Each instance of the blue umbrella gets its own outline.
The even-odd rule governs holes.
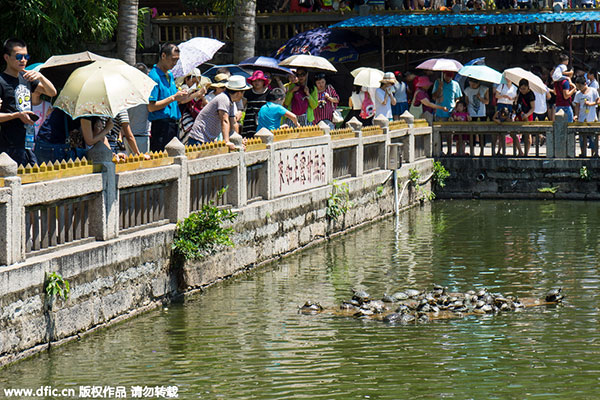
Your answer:
[[[320,56],[333,63],[339,63],[357,61],[360,54],[372,51],[376,51],[377,47],[371,42],[355,32],[341,29],[331,29],[321,27],[301,33],[291,38],[288,42],[278,49],[274,56],[277,60],[281,61],[292,55],[301,54],[307,54]]]
[[[36,63],[28,65],[27,65],[25,69],[28,70],[30,70],[39,71],[41,67],[45,63]]]
[[[485,57],[481,57],[479,58],[475,58],[464,64],[464,66],[483,65],[485,65]],[[460,86],[464,88],[466,84],[466,81],[467,77],[462,75],[458,72],[454,79],[456,81],[460,84]]]
[[[261,70],[264,72],[269,72],[277,74],[288,74],[293,75],[293,72],[289,69],[278,65],[279,61],[274,58],[262,56],[254,56],[256,57],[251,57],[239,63],[239,66],[245,68],[253,70]]]
[[[249,72],[237,65],[233,64],[227,64],[225,65],[214,65],[209,69],[205,71],[202,75],[207,77],[213,80],[218,73],[218,68],[227,68],[232,75],[241,75],[247,78],[251,76]]]
[[[502,83],[502,74],[494,69],[484,65],[471,65],[469,66],[465,66],[458,71],[459,74],[465,77],[469,77],[480,81],[498,84]]]

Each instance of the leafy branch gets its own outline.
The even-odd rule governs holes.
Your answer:
[[[185,219],[177,223],[175,238],[172,247],[176,255],[181,256],[187,260],[198,259],[214,253],[221,248],[227,246],[232,247],[234,244],[229,236],[235,231],[230,227],[222,227],[227,222],[232,222],[238,215],[230,210],[218,208],[212,200],[207,204],[203,205],[200,211],[191,214]],[[218,199],[223,196],[227,188],[222,188],[218,194]]]
[[[65,300],[67,300],[70,290],[70,286],[69,281],[63,278],[60,274],[55,272],[46,275],[45,291],[47,295],[53,297],[61,297]]]

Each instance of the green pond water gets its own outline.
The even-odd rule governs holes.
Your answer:
[[[127,387],[127,399],[133,386],[177,386],[179,399],[595,399],[600,397],[599,275],[598,270],[600,203],[578,202],[497,201],[438,201],[431,205],[411,210],[396,219],[387,219],[220,284],[181,303],[146,314],[0,370],[0,388],[36,388],[47,384],[57,388],[76,388],[87,385]],[[562,306],[545,306],[488,316],[475,316],[411,326],[391,326],[375,321],[332,316],[298,314],[298,307],[308,298],[333,307],[351,296],[350,287],[361,288],[376,296],[406,288],[429,288],[435,282],[455,291],[486,287],[492,291],[524,297],[540,297],[551,287],[562,286],[567,297]]]

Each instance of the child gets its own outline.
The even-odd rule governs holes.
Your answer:
[[[471,118],[469,114],[466,110],[466,103],[462,100],[461,100],[456,103],[456,106],[454,110],[451,115],[451,121],[460,121],[462,122],[471,121]]]
[[[471,117],[466,110],[466,104],[463,100],[459,100],[451,114],[450,119],[452,121],[464,122],[471,121]],[[457,155],[465,155],[465,149],[466,143],[470,143],[470,139],[469,135],[462,135],[462,140],[458,140],[457,145]],[[457,139],[458,135],[454,137]]]
[[[573,84],[571,80],[573,76],[573,70],[568,70],[569,57],[565,54],[562,54],[559,56],[560,62],[557,66],[552,73],[552,78],[555,83],[565,77],[568,79],[570,85],[572,86]]]
[[[512,122],[512,113],[506,106],[501,108],[497,109],[493,117],[493,121],[499,124],[506,122]],[[492,154],[499,155],[503,149],[505,154],[505,146],[502,144],[504,135],[498,135],[497,140],[492,140]],[[512,143],[512,138],[506,138],[505,143]],[[498,152],[495,151],[496,142],[498,146]]]
[[[279,88],[275,88],[268,93],[266,97],[267,103],[261,107],[258,113],[257,124],[257,134],[263,127],[272,131],[281,127],[281,121],[282,117],[285,117],[292,122],[293,122],[296,127],[300,127],[296,115],[282,106],[285,96],[285,94],[283,90]]]
[[[345,12],[350,12],[352,11],[350,7],[349,1],[341,1],[340,5],[339,10],[341,13],[341,15],[344,15]]]

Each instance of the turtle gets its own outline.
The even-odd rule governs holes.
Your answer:
[[[429,322],[429,318],[427,314],[420,314],[417,321],[419,323],[425,323]]]
[[[378,300],[372,300],[367,303],[363,303],[363,304],[360,309],[367,309],[373,312],[374,313],[380,313],[384,312],[387,308],[383,302]]]
[[[353,316],[357,318],[366,317],[372,316],[374,313],[372,310],[368,309],[360,308]]]
[[[409,298],[408,294],[404,292],[397,292],[392,295],[392,297],[396,300],[394,301],[399,301],[406,300]]]
[[[343,301],[340,306],[340,309],[345,310],[351,310],[356,308],[357,307],[353,304],[345,301]]]
[[[550,290],[546,293],[545,300],[548,302],[561,302],[564,297],[564,295],[560,292],[562,292],[562,288],[560,287],[558,288],[554,288]]]
[[[370,295],[366,292],[365,291],[352,289],[353,295],[352,299],[357,301],[361,303],[361,304],[369,301],[370,299]]]
[[[405,304],[401,304],[395,311],[395,313],[404,314],[409,313],[411,312],[410,308],[406,305]]]
[[[324,310],[323,309],[323,308],[319,303],[310,301],[306,301],[304,305],[299,308],[299,311],[303,313],[318,313]]]
[[[396,313],[386,315],[383,319],[383,322],[391,324],[397,324],[401,323],[402,318],[402,314]]]
[[[389,295],[386,293],[385,292],[381,300],[386,303],[393,303],[397,301],[393,295]]]
[[[410,323],[414,323],[415,319],[415,316],[412,314],[402,314],[400,321],[401,324],[405,325]]]

